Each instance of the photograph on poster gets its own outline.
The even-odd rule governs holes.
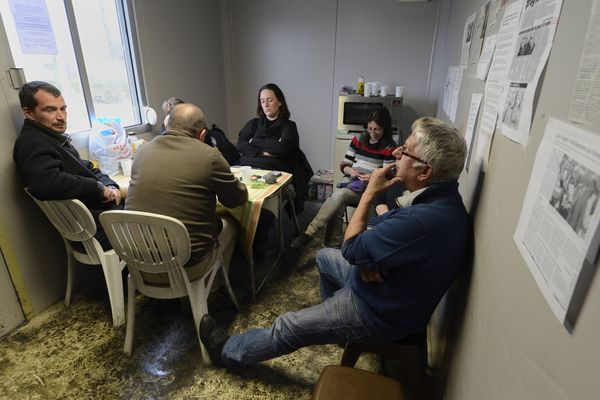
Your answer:
[[[559,170],[555,184],[549,201],[552,206],[558,213],[568,224],[579,237],[584,238],[589,229],[591,221],[596,209],[598,201],[600,188],[600,176],[579,163],[575,160],[567,155],[563,153],[559,166]]]
[[[502,123],[509,126],[514,129],[518,129],[524,96],[527,88],[527,84],[523,84],[513,83],[509,88],[508,95],[508,99],[504,106],[502,117]]]

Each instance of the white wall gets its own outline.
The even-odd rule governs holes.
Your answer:
[[[224,129],[228,128],[225,106],[225,83],[221,31],[220,0],[190,0],[150,1],[134,0],[134,12],[140,48],[142,68],[149,105],[156,109],[160,121],[154,130],[157,131],[163,116],[161,109],[162,101],[173,96],[198,105],[204,111],[208,124],[215,123]]]
[[[552,313],[516,247],[513,239],[537,149],[550,116],[566,120],[593,0],[564,1],[554,44],[546,70],[542,77],[529,140],[525,147],[508,140],[497,131],[492,146],[489,168],[478,183],[478,171],[472,170],[461,178],[461,191],[467,195],[465,199],[475,213],[475,240],[474,263],[470,277],[467,273],[452,293],[452,301],[447,304],[446,319],[463,321],[458,329],[441,340],[447,342],[447,352],[440,361],[448,375],[445,398],[461,400],[490,399],[595,399],[600,391],[597,369],[600,353],[597,339],[600,335],[600,287],[596,273],[573,333],[569,334]],[[439,33],[440,49],[436,53],[436,81],[443,80],[449,66],[459,64],[460,46],[465,19],[482,4],[479,0],[458,1],[442,0],[448,21]],[[484,83],[474,77],[475,68],[472,64],[464,74],[455,126],[461,130],[465,129],[471,92],[483,92]],[[479,182],[481,191],[478,204],[471,196]]]
[[[66,280],[66,261],[62,239],[35,204],[27,196],[17,178],[16,169],[12,157],[12,149],[17,136],[14,121],[23,119],[18,103],[17,91],[13,89],[6,72],[10,66],[11,57],[1,21],[0,22],[0,93],[0,180],[0,249],[6,263],[12,283],[3,282],[2,287],[7,288],[14,286],[25,315],[29,317],[53,304],[63,296]],[[16,311],[3,309],[2,314]],[[11,297],[10,292],[4,296]]]
[[[231,107],[228,111],[231,119],[230,135],[236,143],[239,131],[246,122],[256,114],[257,96],[259,87],[269,82],[277,83],[283,91],[292,115],[291,119],[297,122],[300,138],[300,145],[315,169],[328,167],[331,141],[330,128],[332,109],[331,100],[335,45],[336,0],[310,0],[301,2],[289,0],[259,0],[255,1],[231,0],[230,49],[232,67],[231,86]]]
[[[339,160],[333,160],[333,141],[337,120],[337,92],[344,85],[356,85],[358,77],[363,74],[368,81],[379,81],[389,85],[404,84],[406,88],[405,97],[406,117],[402,125],[405,131],[416,116],[431,115],[437,101],[428,99],[427,88],[437,3],[400,3],[395,0],[380,0],[367,2],[359,0],[291,1],[261,0],[255,1],[231,0],[230,39],[226,41],[225,53],[231,52],[232,73],[230,95],[233,99],[228,110],[233,125],[230,130],[236,134],[246,121],[255,114],[257,91],[263,83],[274,82],[281,86],[292,112],[292,118],[298,123],[301,139],[301,146],[315,170],[337,166]]]
[[[391,87],[398,85],[405,86],[401,129],[407,135],[411,124],[419,116],[432,115],[437,101],[437,97],[430,98],[428,93],[430,62],[431,58],[438,2],[404,3],[393,0],[364,1],[360,0],[339,0],[338,19],[336,36],[334,89],[333,100],[335,104],[332,129],[337,127],[337,92],[343,86],[349,84],[356,87],[358,77],[363,74],[366,81],[376,81]],[[334,160],[336,165],[340,160]]]

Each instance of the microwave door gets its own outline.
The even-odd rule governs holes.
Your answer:
[[[347,126],[355,126],[359,132],[362,130],[371,114],[377,109],[383,106],[383,103],[349,102],[344,103],[343,116],[343,124]]]

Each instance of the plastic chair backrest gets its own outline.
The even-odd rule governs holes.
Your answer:
[[[81,201],[76,199],[60,200],[39,200],[29,193],[26,188],[26,191],[41,209],[52,224],[59,232],[64,239],[73,242],[80,242],[82,243],[91,262],[95,264],[100,264],[100,259],[97,252],[102,252],[101,246],[94,237],[96,233],[96,224],[89,210]]]
[[[106,234],[115,251],[126,263],[139,291],[152,297],[156,297],[156,292],[152,290],[153,285],[144,280],[140,272],[147,274],[168,274],[169,284],[173,295],[185,295],[189,288],[189,281],[183,267],[189,259],[191,251],[189,234],[184,224],[174,218],[158,214],[144,212],[124,210],[105,211],[100,216],[100,220]],[[164,285],[160,285],[163,290]]]

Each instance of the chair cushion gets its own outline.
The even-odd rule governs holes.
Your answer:
[[[403,386],[398,381],[375,373],[355,368],[329,365],[324,368],[319,377],[313,393],[313,400],[332,400],[336,399],[353,400],[404,400]]]

